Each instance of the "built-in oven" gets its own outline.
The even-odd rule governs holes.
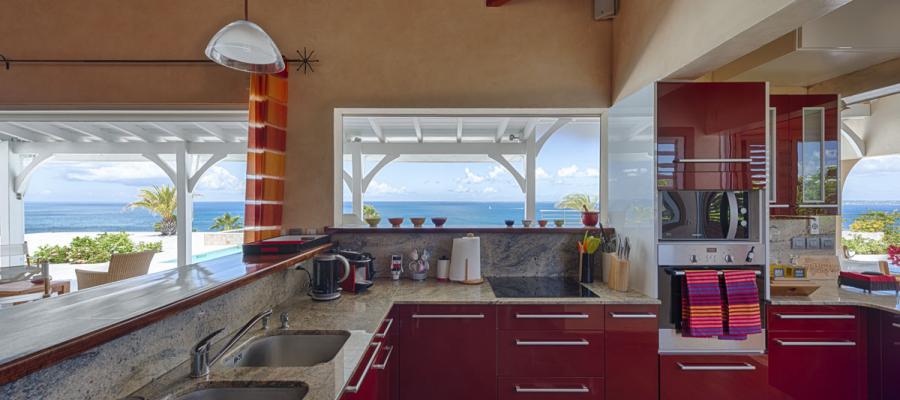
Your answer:
[[[661,353],[761,353],[765,351],[765,250],[756,243],[730,243],[726,244],[659,244],[658,249],[658,295],[661,302],[659,321],[659,344]],[[747,340],[732,340],[713,337],[709,338],[687,337],[682,334],[682,299],[685,295],[682,288],[686,270],[716,270],[721,277],[726,270],[751,270],[755,272],[762,326],[762,333],[748,335]],[[722,287],[723,299],[726,289]],[[726,306],[723,301],[723,311]]]
[[[659,206],[658,229],[660,241],[757,241],[759,236],[759,215],[760,208],[759,191],[660,191],[659,196]]]

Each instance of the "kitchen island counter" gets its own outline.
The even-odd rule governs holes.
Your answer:
[[[867,293],[860,289],[848,287],[840,288],[835,280],[814,280],[814,282],[821,285],[819,289],[814,292],[809,296],[773,296],[770,304],[777,305],[831,305],[860,306],[900,314],[900,297],[893,292],[876,292],[872,294]]]

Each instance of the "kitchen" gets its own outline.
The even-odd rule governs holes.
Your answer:
[[[144,17],[108,9],[88,12],[46,2],[9,6],[24,22],[6,21],[16,42],[0,46],[9,68],[2,73],[4,109],[141,107],[247,106],[247,75],[212,63],[140,63],[148,59],[194,60],[215,31],[241,14],[260,25],[287,55],[289,102],[276,91],[266,94],[286,110],[284,148],[248,152],[282,155],[281,177],[264,161],[258,175],[261,189],[280,184],[281,199],[264,190],[247,204],[260,206],[254,231],[302,237],[273,240],[235,254],[1,309],[0,392],[3,398],[190,399],[221,398],[347,399],[490,398],[678,399],[695,398],[799,399],[818,398],[891,399],[900,395],[895,379],[900,301],[881,276],[840,270],[838,236],[847,143],[842,120],[859,105],[846,99],[897,83],[880,68],[841,81],[838,77],[879,64],[877,60],[822,80],[793,86],[766,76],[778,66],[758,62],[737,74],[743,55],[757,56],[783,44],[778,39],[804,25],[804,41],[818,38],[810,21],[867,0],[804,7],[754,8],[737,33],[723,28],[721,16],[741,13],[754,6],[732,2],[703,4],[710,13],[696,17],[683,5],[655,8],[648,3],[622,1],[612,21],[589,1],[460,1],[410,5],[388,0],[379,7],[315,2],[234,2],[229,6],[167,2],[144,11],[176,25],[169,34],[136,23]],[[362,220],[364,187],[371,183],[353,166],[354,150],[389,148],[392,144],[411,160],[426,156],[503,163],[516,154],[524,207],[512,228],[463,226],[367,227]],[[534,205],[538,134],[572,124],[599,124],[599,158],[600,225],[570,223],[554,228]],[[689,29],[677,18],[705,18],[706,36],[732,40],[725,49],[699,39],[679,52],[675,62],[689,72],[665,68],[667,30]],[[694,325],[696,278],[711,278],[716,318],[712,333]],[[84,29],[65,24],[63,15],[133,22],[130,28],[104,27],[94,50],[85,49]],[[584,269],[577,247],[589,237],[600,237],[608,246]],[[289,54],[310,40],[322,61],[305,74],[310,57]],[[409,142],[391,143],[392,130],[379,119],[391,119],[410,136]],[[491,120],[487,141],[469,133],[468,122]],[[63,24],[41,33],[31,26],[41,14]],[[109,37],[116,30],[145,47],[142,53]],[[528,47],[556,62],[521,58]],[[407,266],[418,259],[429,265],[419,277]],[[386,27],[381,22],[406,18],[415,26]],[[95,63],[53,63],[58,58],[103,61]],[[359,121],[368,134],[344,134]],[[429,141],[431,131],[449,132],[446,139]],[[742,315],[731,309],[749,310],[749,323],[741,326]],[[446,54],[436,55],[429,47],[444,43]],[[345,192],[351,203],[349,213],[341,210]],[[458,66],[443,65],[449,53]],[[445,24],[457,19],[464,29]],[[268,219],[277,207],[277,224]]]

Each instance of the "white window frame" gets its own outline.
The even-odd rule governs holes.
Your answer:
[[[333,207],[332,226],[339,227],[344,225],[343,202],[344,169],[343,162],[344,150],[343,146],[344,142],[343,121],[344,117],[360,116],[371,117],[385,116],[398,117],[406,116],[421,117],[433,116],[484,117],[584,117],[602,118],[605,114],[606,109],[598,108],[335,108],[333,118]],[[533,215],[535,204],[535,188],[536,182],[534,160],[536,153],[534,158],[526,162],[526,174],[525,181],[528,188],[526,192],[526,208]],[[607,176],[602,159],[605,133],[601,129],[601,156],[599,180],[601,191],[606,185]],[[605,207],[601,204],[601,214]]]

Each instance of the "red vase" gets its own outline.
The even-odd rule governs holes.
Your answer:
[[[582,221],[584,226],[589,227],[594,227],[598,224],[599,220],[599,212],[592,211],[590,212],[582,212]]]

